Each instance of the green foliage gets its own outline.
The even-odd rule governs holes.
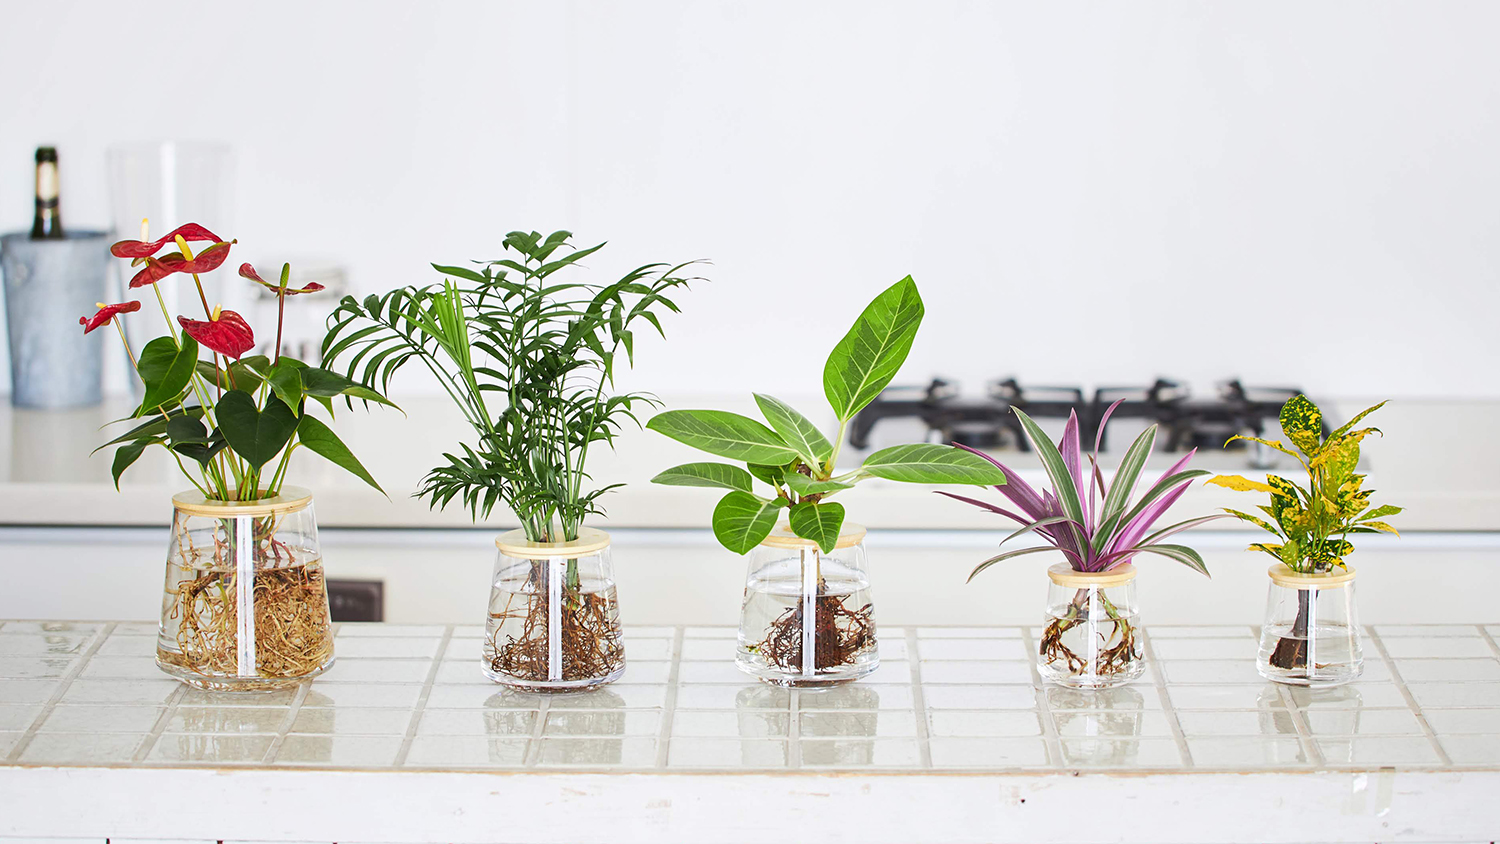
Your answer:
[[[636,410],[656,403],[644,393],[611,394],[616,363],[633,359],[634,333],[642,323],[661,334],[660,311],[679,311],[667,294],[693,280],[680,275],[688,265],[647,264],[606,285],[559,281],[555,277],[604,246],[574,249],[565,230],[546,235],[514,231],[504,238],[505,257],[470,267],[432,265],[447,278],[440,284],[404,287],[381,296],[345,297],[331,316],[323,347],[324,361],[341,363],[349,384],[377,395],[387,391],[394,374],[415,361],[434,375],[474,430],[477,442],[461,444],[424,477],[419,494],[437,508],[459,499],[475,518],[487,517],[497,503],[513,510],[531,541],[575,540],[585,515],[601,512],[596,499],[613,487],[585,490],[587,456],[595,442],[610,446],[623,424],[638,424]],[[753,437],[740,445],[773,461],[793,455],[789,447],[755,452]],[[709,475],[684,473],[671,482],[708,479]],[[723,434],[722,425],[711,425],[709,435]],[[731,447],[738,433],[729,435],[724,447]],[[315,380],[308,391],[324,386]]]
[[[876,297],[830,354],[824,373],[825,392],[840,425],[832,440],[802,414],[778,399],[758,393],[753,396],[768,425],[737,414],[712,410],[672,410],[655,415],[646,427],[703,451],[747,463],[746,469],[715,463],[690,463],[661,472],[652,482],[669,485],[730,488],[713,512],[713,531],[723,546],[736,553],[744,554],[763,541],[775,527],[780,508],[788,508],[789,527],[795,535],[812,541],[826,553],[834,548],[845,519],[844,507],[826,499],[871,477],[909,483],[992,485],[1005,484],[1004,473],[987,459],[955,447],[930,444],[911,444],[884,449],[868,456],[858,469],[836,475],[836,463],[848,421],[888,385],[908,355],[924,311],[915,283],[908,276]],[[755,493],[752,478],[772,487],[768,496]]]
[[[1264,484],[1238,476],[1218,476],[1207,481],[1235,490],[1269,492],[1269,505],[1260,507],[1271,521],[1226,507],[1225,512],[1276,535],[1280,542],[1251,544],[1248,549],[1265,553],[1301,573],[1318,573],[1345,566],[1345,558],[1355,550],[1347,538],[1351,534],[1386,532],[1398,532],[1381,518],[1400,513],[1403,509],[1389,504],[1370,508],[1371,490],[1362,489],[1365,476],[1357,473],[1361,440],[1379,430],[1374,428],[1354,429],[1354,425],[1386,403],[1365,409],[1326,438],[1322,436],[1323,415],[1313,402],[1300,395],[1286,402],[1279,417],[1283,432],[1300,454],[1284,447],[1279,441],[1255,440],[1297,458],[1309,475],[1309,485],[1305,488],[1284,477],[1268,475]]]

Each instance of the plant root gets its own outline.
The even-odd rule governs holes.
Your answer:
[[[857,610],[847,608],[842,597],[824,595],[816,597],[815,662],[816,671],[820,673],[855,662],[861,654],[876,645],[872,603]],[[754,649],[769,662],[782,670],[801,671],[802,665],[803,604],[799,603],[786,610],[767,627],[766,636]]]
[[[1087,659],[1073,651],[1065,642],[1064,634],[1087,621],[1085,615],[1089,600],[1085,590],[1081,590],[1070,606],[1068,614],[1062,618],[1054,618],[1045,628],[1041,639],[1040,653],[1049,664],[1064,663],[1067,667],[1067,673],[1075,675],[1090,673]],[[1127,619],[1119,615],[1114,606],[1101,595],[1102,603],[1109,616],[1110,632],[1105,638],[1105,647],[1098,652],[1098,663],[1093,673],[1102,678],[1127,672],[1133,665],[1144,657],[1138,645],[1134,628]]]
[[[332,657],[333,643],[322,568],[314,561],[301,564],[255,570],[253,577],[253,607],[255,626],[255,658],[257,675],[266,678],[296,678],[313,674]],[[197,575],[179,582],[169,618],[177,620],[176,639],[179,653],[159,652],[164,661],[200,675],[230,677],[238,675],[238,615],[234,572],[228,571],[198,570]]]
[[[625,652],[611,594],[582,593],[572,589],[564,589],[561,633],[562,681],[575,681],[605,677],[623,665]],[[549,602],[545,593],[512,593],[503,611],[491,614],[493,633],[486,649],[490,666],[495,672],[524,681],[544,682],[549,680]],[[510,622],[520,620],[522,626],[520,636],[505,634]],[[512,608],[515,598],[524,594],[526,599],[522,606]]]

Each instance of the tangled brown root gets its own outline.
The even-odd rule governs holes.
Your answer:
[[[850,610],[842,597],[825,595],[816,597],[816,617],[814,664],[819,671],[855,662],[861,654],[876,644],[872,605],[868,603],[858,610]],[[767,629],[766,636],[754,649],[770,663],[784,670],[800,671],[803,664],[803,603],[786,609]]]
[[[1101,600],[1110,619],[1111,631],[1105,638],[1105,647],[1098,652],[1097,676],[1105,677],[1126,672],[1143,657],[1136,638],[1135,629],[1125,617],[1118,615],[1113,605],[1101,594]],[[1065,617],[1053,619],[1044,629],[1039,652],[1050,663],[1065,663],[1070,674],[1088,673],[1088,663],[1086,658],[1077,654],[1065,643],[1064,634],[1081,624],[1086,623],[1085,610],[1088,604],[1087,590],[1079,590]]]
[[[259,676],[269,678],[298,678],[316,673],[332,657],[333,645],[323,571],[316,560],[299,564],[255,570],[253,577],[256,669]],[[200,675],[233,677],[238,673],[238,616],[234,572],[203,570],[179,583],[170,617],[177,621],[176,640],[179,652],[160,651],[161,660]]]
[[[562,600],[561,635],[562,681],[575,681],[604,677],[623,666],[624,652],[612,588],[604,593],[586,593],[565,588]],[[549,680],[549,602],[546,593],[529,592],[509,594],[504,610],[491,614],[494,631],[487,648],[490,667],[496,672],[524,681],[544,682]],[[521,625],[520,635],[513,635],[505,632],[517,620]],[[520,606],[515,606],[518,598],[524,598]]]

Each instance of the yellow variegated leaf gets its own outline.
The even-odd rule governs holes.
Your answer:
[[[1366,521],[1360,523],[1360,526],[1391,533],[1395,535],[1399,536],[1399,532],[1387,523],[1380,521]]]
[[[1239,491],[1256,491],[1272,493],[1275,491],[1271,486],[1251,480],[1240,475],[1220,475],[1207,479],[1204,484],[1213,484]]]
[[[1360,450],[1358,441],[1346,437],[1326,442],[1320,453],[1309,462],[1309,467],[1315,470],[1322,468],[1326,469],[1329,480],[1335,488],[1342,486],[1344,481],[1351,476],[1359,460]]]
[[[1383,401],[1374,406],[1367,408],[1354,416],[1351,420],[1333,432],[1332,437],[1341,436],[1350,430],[1356,424],[1365,417],[1384,406],[1387,402]]]
[[[1281,544],[1254,543],[1248,546],[1246,550],[1263,552],[1280,559]]]
[[[1321,442],[1322,422],[1321,410],[1304,395],[1298,395],[1286,402],[1280,412],[1279,417],[1280,426],[1289,440],[1305,453],[1311,455],[1317,451]]]
[[[1280,534],[1271,524],[1264,520],[1244,512],[1229,508],[1223,508],[1226,513],[1233,515],[1238,518],[1256,525],[1274,534],[1280,536]]]
[[[1261,444],[1300,460],[1302,458],[1297,453],[1289,449],[1285,444],[1278,440],[1273,441],[1260,438],[1240,435],[1235,435],[1225,442],[1225,446],[1237,440],[1243,440]]]

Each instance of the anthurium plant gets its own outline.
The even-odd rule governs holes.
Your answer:
[[[1269,493],[1269,504],[1257,507],[1268,519],[1227,507],[1224,512],[1273,534],[1277,541],[1251,544],[1248,549],[1265,553],[1299,573],[1316,574],[1347,566],[1345,560],[1354,550],[1350,534],[1398,533],[1384,518],[1401,513],[1402,507],[1371,504],[1372,491],[1362,488],[1366,476],[1357,472],[1361,443],[1368,435],[1381,433],[1376,427],[1354,428],[1360,421],[1385,405],[1385,401],[1361,411],[1350,421],[1324,437],[1323,413],[1304,395],[1289,399],[1279,413],[1279,423],[1289,443],[1250,437],[1233,437],[1256,442],[1296,459],[1309,476],[1306,488],[1284,477],[1268,475],[1264,483],[1237,475],[1217,476],[1206,482],[1233,489]]]
[[[141,240],[122,240],[111,247],[112,254],[140,267],[129,283],[129,289],[151,288],[168,326],[167,335],[150,340],[136,355],[120,323],[121,316],[140,310],[139,300],[100,306],[94,315],[79,318],[85,335],[107,323],[114,325],[145,389],[141,403],[128,418],[144,421],[99,448],[115,447],[112,471],[117,487],[123,473],[151,446],[160,446],[170,453],[189,482],[209,500],[232,501],[259,500],[276,496],[284,483],[292,453],[300,447],[329,460],[379,490],[373,477],[325,422],[306,412],[309,399],[325,408],[332,417],[335,397],[391,405],[382,394],[337,374],[279,353],[286,297],[320,291],[322,285],[288,286],[290,267],[284,265],[277,285],[263,280],[250,264],[241,264],[239,275],[272,291],[278,299],[277,343],[271,355],[246,355],[256,346],[252,329],[238,313],[208,303],[200,276],[221,268],[236,241],[225,241],[201,225],[188,223],[153,241],[143,220]],[[175,322],[156,283],[177,273],[191,274],[203,309],[202,320],[177,314]],[[210,244],[194,255],[193,243]],[[158,254],[172,244],[177,251]]]
[[[1004,485],[1007,476],[985,458],[945,444],[900,444],[871,453],[858,468],[839,473],[837,465],[848,422],[889,384],[908,355],[925,311],[914,280],[909,276],[877,295],[831,352],[824,369],[822,386],[839,425],[831,439],[806,417],[781,400],[760,393],[753,396],[766,422],[718,410],[672,410],[654,416],[646,427],[705,452],[745,463],[745,467],[715,462],[696,462],[673,467],[652,478],[657,484],[728,489],[715,509],[712,522],[716,537],[725,548],[742,555],[760,544],[772,532],[784,510],[791,530],[828,553],[835,547],[845,518],[845,507],[828,499],[868,478],[927,484]],[[756,479],[769,488],[769,492],[757,492]]]

